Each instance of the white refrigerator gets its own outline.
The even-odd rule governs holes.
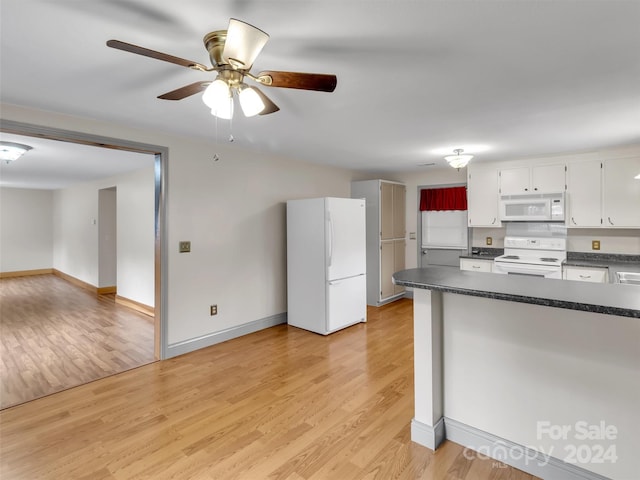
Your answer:
[[[366,321],[366,253],[365,200],[359,199],[327,197],[287,201],[287,267],[288,307],[287,318],[290,325],[325,335],[357,323]]]

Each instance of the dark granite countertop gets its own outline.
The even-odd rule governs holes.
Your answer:
[[[472,247],[470,254],[464,255],[460,255],[460,258],[479,259],[493,260],[496,257],[504,254],[504,249],[502,248],[475,247]]]
[[[467,271],[441,267],[429,267],[425,268],[403,270],[394,274],[393,279],[396,284],[414,288],[420,288],[452,293],[547,306],[629,317],[640,318],[640,287],[635,285],[594,283],[534,277],[502,275]]]
[[[485,260],[493,261],[496,257],[502,255],[502,253],[496,254],[491,254],[482,253],[478,254],[466,254],[460,255],[460,258],[474,259]]]

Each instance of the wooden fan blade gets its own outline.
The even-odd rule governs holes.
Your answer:
[[[337,78],[335,75],[325,74],[305,73],[274,71],[262,71],[257,76],[258,80],[265,86],[291,88],[316,91],[331,92],[335,90],[337,83]]]
[[[211,83],[209,82],[196,82],[191,84],[177,89],[166,93],[157,97],[157,98],[167,100],[180,100],[189,96],[193,95],[202,91]]]
[[[112,39],[106,42],[106,46],[113,48],[144,56],[164,61],[186,67],[205,71],[209,70],[207,67],[197,62],[185,59],[149,49],[117,40]]]
[[[280,110],[278,106],[273,102],[261,91],[256,87],[252,87],[255,92],[259,95],[265,105],[265,107],[259,115],[265,115],[269,114],[274,113]]]
[[[269,35],[261,30],[254,26],[236,19],[231,18],[228,26],[226,39],[222,55],[224,61],[236,68],[245,70],[249,70],[258,55],[269,39]]]

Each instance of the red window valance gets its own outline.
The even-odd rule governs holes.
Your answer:
[[[425,189],[421,190],[420,207],[420,211],[461,210],[467,210],[467,198],[465,185],[458,187],[453,187],[429,189]]]

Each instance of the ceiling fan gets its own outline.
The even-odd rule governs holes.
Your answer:
[[[327,92],[333,92],[338,84],[336,75],[277,71],[263,71],[255,75],[250,72],[252,65],[269,38],[268,34],[246,22],[231,18],[227,30],[214,31],[205,35],[203,41],[212,63],[211,67],[189,60],[117,40],[106,41],[107,46],[113,48],[161,60],[203,72],[217,71],[217,77],[212,81],[199,81],[166,93],[157,97],[166,100],[179,100],[203,91],[203,100],[215,116],[230,119],[233,115],[233,99],[234,93],[238,96],[241,107],[246,116],[264,115],[276,112],[280,109],[257,87],[247,85],[244,80],[248,78],[263,86],[289,88]]]

